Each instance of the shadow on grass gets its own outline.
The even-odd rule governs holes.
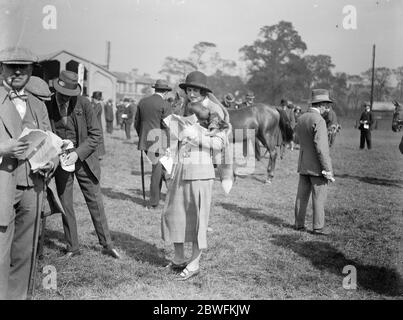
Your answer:
[[[142,197],[143,195],[143,193],[141,189],[137,188],[135,189],[128,189],[128,190],[131,194],[132,192],[137,195]],[[161,193],[160,199],[161,201],[165,201],[166,197],[166,194],[165,193]],[[150,196],[150,195],[149,191],[146,191],[145,193],[147,200]]]
[[[403,180],[395,179],[390,180],[388,179],[384,179],[373,177],[366,177],[351,175],[346,174],[338,175],[336,173],[335,177],[337,178],[348,179],[353,179],[357,180],[361,182],[377,185],[384,186],[388,186],[400,188],[403,188]]]
[[[116,191],[111,188],[107,187],[102,187],[101,189],[103,195],[112,199],[121,200],[128,200],[142,206],[144,206],[144,202],[142,198],[135,197],[131,195],[118,191]]]
[[[44,247],[60,252],[64,252],[66,249],[65,247],[58,244],[53,240],[57,240],[59,242],[65,243],[65,238],[64,233],[63,233],[59,231],[46,229],[45,234],[44,243]]]
[[[164,266],[168,264],[168,261],[165,257],[165,251],[156,247],[155,245],[148,243],[129,234],[121,232],[115,231],[111,231],[112,239],[116,247],[124,251],[129,256],[137,261],[146,262],[153,265],[158,266]]]
[[[280,235],[273,235],[274,240],[270,241],[275,245],[290,249],[299,255],[310,260],[315,267],[320,270],[326,270],[340,276],[344,276],[342,272],[343,268],[348,265],[356,266],[357,274],[357,286],[367,290],[370,290],[382,295],[397,296],[403,294],[402,289],[402,277],[393,269],[368,265],[364,265],[347,258],[339,251],[327,242],[319,241],[302,241],[299,236],[279,234]]]
[[[140,176],[141,176],[141,171],[137,170],[132,170],[131,173],[131,175]],[[145,171],[145,173],[143,174],[147,175],[151,175],[151,171]]]
[[[261,209],[246,207],[241,207],[235,204],[219,202],[215,204],[231,212],[235,212],[240,214],[247,218],[263,221],[269,224],[279,227],[283,227],[292,228],[293,226],[287,222],[280,218],[275,216],[270,216],[259,212],[263,210]]]

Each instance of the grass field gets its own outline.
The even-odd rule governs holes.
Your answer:
[[[293,213],[298,177],[296,170],[298,151],[287,150],[285,160],[278,160],[274,182],[269,185],[264,185],[267,159],[258,162],[253,175],[238,178],[230,194],[226,196],[217,181],[214,186],[213,208],[210,217],[212,231],[208,233],[208,248],[201,258],[201,275],[186,282],[174,281],[177,275],[163,268],[173,254],[172,246],[161,241],[160,216],[162,210],[146,211],[142,205],[140,166],[140,155],[134,143],[125,141],[123,131],[115,130],[112,136],[105,136],[107,154],[102,161],[102,188],[107,215],[114,242],[124,259],[118,261],[102,255],[87,208],[79,188],[75,186],[75,204],[82,255],[66,261],[62,257],[64,248],[61,215],[53,215],[48,220],[43,261],[39,262],[39,272],[46,265],[54,265],[57,271],[57,291],[42,288],[43,273],[37,272],[36,299],[273,299],[401,299],[403,270],[403,157],[398,150],[401,134],[379,130],[373,131],[373,150],[358,151],[359,131],[352,128],[353,121],[345,121],[332,153],[336,182],[330,185],[326,211],[326,223],[332,234],[325,238],[294,231],[291,227],[294,221]],[[357,271],[357,290],[343,289],[343,268],[347,265],[354,265]],[[146,187],[148,191],[151,166],[146,164]],[[309,213],[306,225],[311,229],[312,219]]]

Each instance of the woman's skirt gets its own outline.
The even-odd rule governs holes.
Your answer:
[[[179,163],[172,181],[169,188],[163,214],[161,220],[161,225],[162,239],[167,242],[174,243],[197,242],[200,249],[207,249],[207,230],[212,198],[212,191],[214,179],[200,180],[183,180],[182,177],[183,164]]]

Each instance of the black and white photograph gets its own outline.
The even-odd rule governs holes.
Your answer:
[[[0,0],[0,300],[116,300],[147,301],[146,318],[196,318],[200,316],[251,317],[257,309],[253,302],[279,300],[403,300],[403,0],[153,0]]]

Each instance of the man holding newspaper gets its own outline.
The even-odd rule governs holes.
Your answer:
[[[37,61],[37,57],[27,49],[16,47],[0,50],[0,62],[1,74],[4,79],[0,87],[0,213],[0,299],[26,299],[28,290],[36,240],[35,236],[35,225],[39,222],[44,186],[44,177],[53,171],[58,164],[58,158],[56,152],[52,158],[37,165],[34,170],[30,160],[37,150],[33,147],[33,140],[20,138],[23,132],[31,129],[50,130],[50,125],[46,108],[43,102],[25,88],[32,74],[33,64]]]

